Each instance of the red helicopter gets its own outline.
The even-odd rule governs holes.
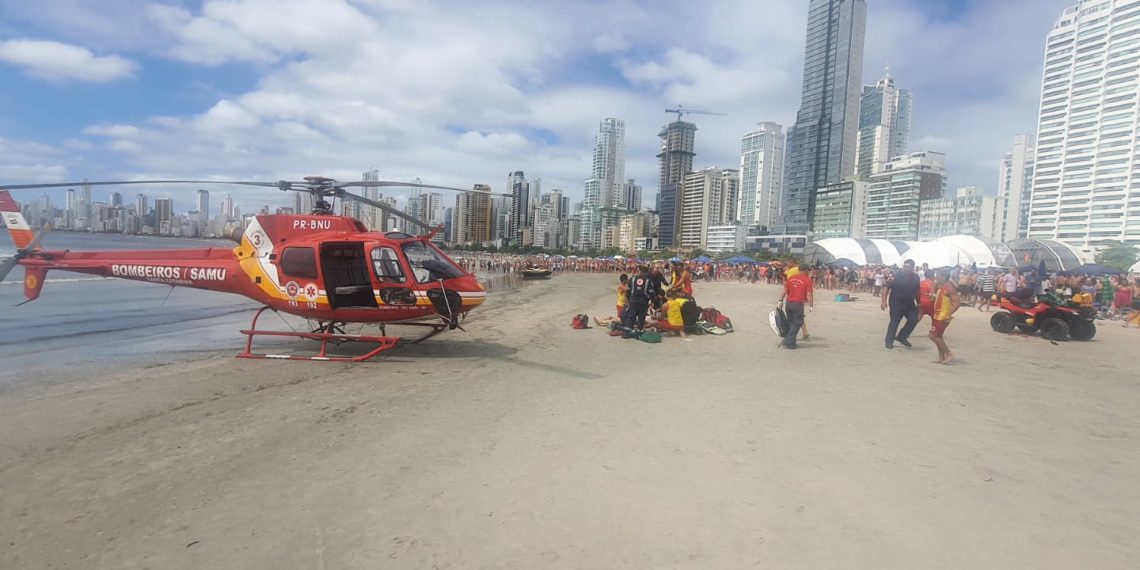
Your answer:
[[[160,180],[0,186],[0,211],[18,252],[0,265],[0,282],[18,264],[25,268],[23,304],[39,298],[48,271],[53,269],[242,295],[264,304],[253,317],[240,358],[270,358],[330,361],[365,361],[404,342],[417,343],[447,330],[457,329],[467,313],[484,302],[487,294],[476,278],[457,264],[431,242],[438,228],[421,235],[371,231],[358,219],[332,214],[333,208],[325,198],[355,201],[375,207],[427,230],[431,225],[384,204],[346,191],[347,187],[412,187],[484,193],[490,192],[411,183],[380,181],[339,182],[325,177],[305,177],[303,182],[166,181]],[[7,190],[104,185],[189,183],[258,186],[313,194],[315,207],[311,215],[256,215],[245,229],[233,232],[237,247],[140,251],[49,251],[38,245],[50,226],[33,233]],[[251,346],[255,336],[293,337],[321,341],[317,356],[303,356],[254,353]],[[310,332],[258,330],[258,318],[267,310],[279,311],[309,319],[315,325]],[[375,345],[367,353],[355,356],[329,356],[328,346],[347,342]],[[420,336],[408,339],[386,335],[387,324],[407,325],[426,331]],[[377,324],[379,335],[346,334],[343,327],[349,323]]]

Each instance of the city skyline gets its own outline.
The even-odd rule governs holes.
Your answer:
[[[662,111],[679,103],[728,113],[728,117],[699,121],[701,164],[732,165],[738,160],[738,138],[759,121],[793,124],[807,13],[800,3],[717,3],[703,8],[634,4],[616,9],[612,21],[576,24],[544,35],[553,22],[578,22],[571,7],[556,15],[540,7],[524,8],[518,16],[535,25],[526,34],[509,33],[507,45],[548,42],[564,55],[552,60],[548,50],[493,49],[479,62],[442,62],[440,79],[427,91],[395,66],[417,52],[429,58],[470,40],[471,22],[458,24],[462,33],[444,40],[439,50],[407,38],[392,46],[397,56],[390,62],[363,61],[381,74],[392,71],[392,92],[353,82],[342,97],[296,75],[302,66],[337,69],[345,54],[384,41],[382,32],[355,46],[323,44],[320,37],[303,41],[285,32],[274,39],[256,35],[249,20],[226,20],[194,3],[185,9],[130,10],[116,2],[101,12],[55,10],[45,6],[13,6],[7,15],[20,24],[21,36],[0,34],[0,74],[12,87],[12,119],[0,132],[7,156],[0,168],[0,180],[11,182],[88,178],[104,180],[147,174],[173,177],[192,174],[276,179],[318,173],[345,180],[357,177],[360,164],[377,164],[388,179],[414,179],[459,186],[497,182],[504,172],[520,169],[540,174],[549,187],[563,188],[574,202],[582,199],[581,176],[590,167],[592,129],[599,117],[620,117],[627,125],[627,176],[644,184],[647,204],[655,202],[655,134],[668,118]],[[1040,85],[1040,42],[1059,10],[1073,2],[1008,2],[996,7],[964,3],[885,0],[870,3],[863,81],[870,84],[887,64],[921,103],[910,147],[945,151],[955,184],[974,184],[993,194],[994,171],[1014,134],[1033,131],[1034,112],[1021,93]],[[310,14],[332,38],[345,28],[384,29],[386,11],[332,1],[326,13]],[[214,22],[254,47],[244,54],[194,42],[184,27]],[[38,59],[15,49],[32,41],[79,47],[80,66]],[[186,101],[118,96],[149,86],[175,90],[187,80]],[[782,25],[759,39],[748,26],[725,25],[758,14]],[[935,73],[926,64],[932,52],[952,45],[958,56]],[[407,8],[408,12],[454,26],[455,20],[431,5]],[[568,68],[556,82],[534,83],[515,72],[528,67],[541,75]],[[77,90],[90,102],[77,110],[50,104]],[[661,34],[678,13],[687,34]],[[471,93],[466,65],[488,79]],[[982,56],[996,47],[1007,55],[1000,67]],[[437,100],[449,110],[442,113],[419,104]],[[164,64],[179,68],[178,74],[163,73]],[[109,25],[115,20],[146,25]]]

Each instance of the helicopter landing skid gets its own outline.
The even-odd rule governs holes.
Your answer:
[[[364,362],[385,351],[396,347],[401,339],[394,337],[362,335],[354,335],[330,332],[309,332],[257,330],[257,320],[265,310],[272,308],[267,306],[258,310],[253,317],[250,329],[240,331],[247,339],[244,351],[235,356],[239,358],[299,360],[342,362]],[[298,338],[321,341],[321,346],[317,356],[306,356],[256,353],[252,352],[252,343],[255,336],[269,336]],[[328,356],[327,351],[329,343],[338,344],[347,342],[372,343],[377,346],[365,354],[353,357]],[[324,330],[335,330],[332,323]]]
[[[399,338],[399,344],[418,344],[435,336],[449,329],[449,325],[445,323],[406,322],[392,323],[401,326],[416,326],[430,329],[427,333],[415,338]],[[381,334],[386,334],[386,325],[380,325]]]

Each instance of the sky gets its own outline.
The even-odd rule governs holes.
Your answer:
[[[673,117],[663,111],[676,105],[727,113],[723,116],[691,116],[698,127],[694,167],[738,168],[740,137],[763,120],[792,126],[799,105],[808,0],[609,1],[315,0],[0,0],[0,184],[153,178],[276,180],[318,175],[357,181],[365,170],[378,169],[383,179],[467,187],[480,182],[502,191],[508,172],[520,170],[579,201],[591,169],[593,138],[602,117],[626,121],[626,174],[644,186],[646,204],[651,204],[657,188],[658,130]],[[1059,14],[1077,0],[869,0],[863,83],[874,84],[888,65],[898,85],[915,95],[910,149],[947,152],[949,188],[974,185],[995,193],[1000,161],[1017,134],[1035,131],[1045,36]],[[231,190],[245,211],[267,204],[289,205],[293,200],[266,189]],[[174,197],[177,211],[192,209],[193,189],[157,187],[148,194]]]

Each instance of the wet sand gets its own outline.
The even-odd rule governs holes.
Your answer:
[[[495,296],[465,327],[366,365],[237,360],[239,316],[230,346],[220,351],[136,354],[53,367],[51,357],[13,372],[0,397],[0,568],[805,568],[1133,568],[1140,557],[1140,383],[1135,362],[1140,332],[1105,324],[1095,342],[1051,344],[1039,338],[995,335],[983,314],[965,307],[946,334],[959,359],[952,367],[930,364],[936,353],[920,325],[911,348],[882,349],[885,318],[873,299],[839,305],[823,292],[809,323],[812,336],[798,351],[779,351],[766,319],[779,290],[767,285],[697,284],[698,300],[732,316],[738,333],[651,345],[568,328],[571,314],[613,312],[612,276],[565,275]]]

